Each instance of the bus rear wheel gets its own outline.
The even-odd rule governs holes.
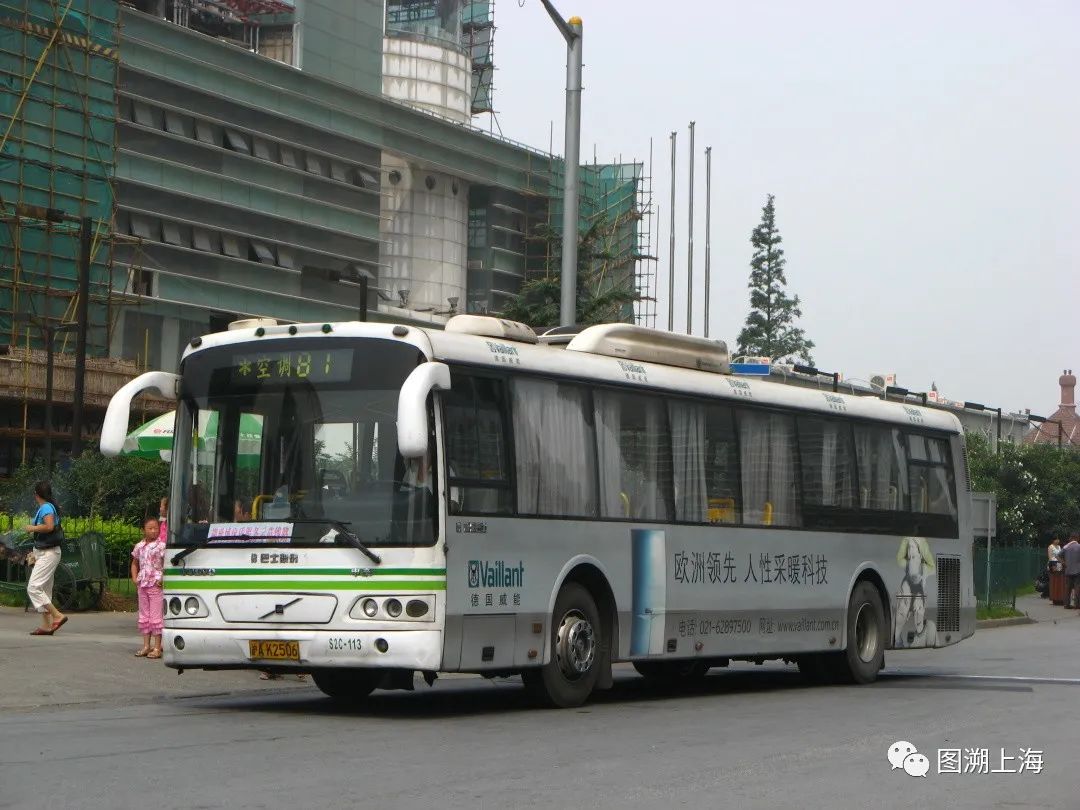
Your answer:
[[[835,682],[865,684],[874,682],[883,666],[887,634],[884,607],[878,590],[869,582],[863,581],[857,584],[852,593],[847,612],[847,645],[844,651],[831,654],[826,657],[826,664]]]
[[[570,582],[563,586],[556,600],[552,620],[549,662],[541,667],[527,670],[523,673],[523,680],[527,688],[544,703],[552,707],[571,708],[583,704],[590,696],[597,682],[604,640],[603,629],[595,601],[587,589],[578,583]]]
[[[354,704],[359,703],[366,699],[375,688],[378,681],[378,673],[366,670],[334,669],[330,670],[318,670],[311,673],[315,685],[325,694],[337,702],[344,704]]]

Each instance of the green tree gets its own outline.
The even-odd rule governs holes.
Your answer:
[[[787,282],[784,270],[786,261],[775,219],[774,196],[770,194],[763,209],[761,223],[752,231],[751,242],[754,248],[749,282],[751,310],[744,326],[738,337],[738,354],[782,359],[798,358],[808,365],[813,363],[811,352],[815,345],[795,323],[802,314],[799,296],[789,297],[785,290]]]
[[[624,320],[627,310],[642,297],[632,283],[626,284],[627,274],[633,266],[634,256],[618,257],[605,242],[612,229],[606,219],[599,217],[579,237],[577,271],[576,324],[590,325]],[[555,229],[545,226],[535,232],[534,239],[547,241],[549,259],[544,275],[531,278],[523,284],[519,293],[502,312],[500,316],[536,327],[552,327],[560,325],[561,283],[561,237]]]
[[[1065,537],[1080,529],[1080,453],[1067,447],[1059,448],[1053,445],[1017,445],[1002,443],[996,454],[989,442],[982,434],[968,433],[966,437],[969,467],[973,490],[995,492],[998,502],[998,536],[1005,544],[1044,545],[1053,536]]]

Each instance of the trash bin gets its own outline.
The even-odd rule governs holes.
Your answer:
[[[1055,605],[1064,605],[1066,593],[1066,578],[1064,572],[1060,571],[1051,571],[1049,575],[1050,589],[1050,596],[1051,602]]]

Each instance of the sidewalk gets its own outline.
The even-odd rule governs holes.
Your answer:
[[[1049,599],[1043,599],[1035,593],[1016,597],[1016,609],[1035,621],[1040,622],[1056,622],[1061,621],[1076,622],[1080,627],[1080,610],[1067,610],[1063,607],[1054,605]]]
[[[38,625],[38,616],[18,608],[0,607],[0,712],[75,704],[147,702],[167,698],[244,691],[256,692],[298,688],[313,689],[310,683],[287,677],[271,682],[261,681],[255,672],[218,672],[188,671],[180,676],[159,661],[135,658],[133,654],[141,645],[134,613],[69,613],[70,621],[53,637],[33,637],[28,634]]]

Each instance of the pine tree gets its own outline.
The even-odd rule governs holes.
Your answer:
[[[752,231],[751,242],[754,248],[749,283],[751,309],[743,329],[738,335],[738,355],[765,356],[775,360],[797,358],[809,365],[813,364],[811,352],[815,344],[806,337],[803,329],[796,326],[796,319],[802,316],[799,296],[789,297],[785,291],[786,285],[784,250],[780,246],[782,240],[775,222],[774,196],[770,194],[763,209],[761,223]]]

